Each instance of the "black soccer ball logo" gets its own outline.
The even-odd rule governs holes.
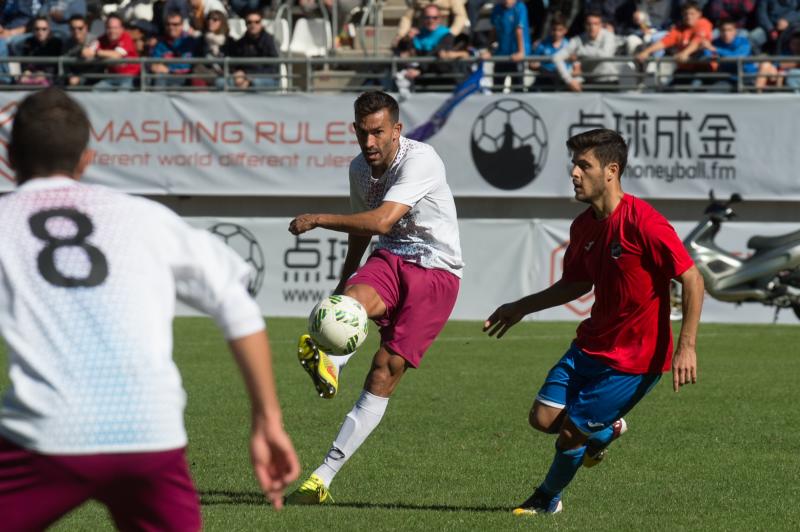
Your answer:
[[[265,266],[264,255],[261,247],[254,235],[247,229],[239,225],[231,223],[218,223],[207,230],[219,238],[226,244],[237,252],[246,262],[252,266],[252,271],[251,276],[248,282],[248,291],[254,298],[258,293],[262,286],[265,274]]]
[[[504,98],[493,102],[482,110],[472,127],[471,142],[471,151],[476,168],[484,179],[493,186],[505,190],[513,190],[518,189],[532,182],[542,170],[546,160],[548,144],[546,127],[543,120],[533,107],[519,100],[508,98]]]

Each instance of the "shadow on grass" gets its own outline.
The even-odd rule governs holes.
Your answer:
[[[332,508],[402,510],[421,511],[470,512],[483,512],[487,513],[504,512],[509,512],[511,508],[507,506],[500,507],[480,506],[465,506],[438,504],[427,505],[423,504],[391,503],[379,503],[352,501],[350,502],[340,502],[327,507]],[[218,490],[205,490],[200,492],[201,505],[206,506],[229,505],[269,505],[264,494],[255,491],[245,492]]]

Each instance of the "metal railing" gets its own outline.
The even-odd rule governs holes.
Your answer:
[[[226,58],[137,58],[88,62],[80,59],[64,56],[59,57],[0,57],[0,65],[17,63],[29,67],[30,75],[0,73],[0,90],[35,90],[45,83],[64,85],[71,74],[82,78],[81,85],[66,87],[71,90],[92,90],[96,81],[128,79],[133,86],[125,90],[150,91],[230,91],[289,92],[361,91],[378,87],[394,91],[394,79],[403,69],[413,67],[424,71],[434,65],[441,71],[435,74],[423,74],[414,81],[414,91],[449,91],[479,63],[484,62],[487,91],[566,91],[557,74],[531,71],[527,66],[531,62],[550,63],[550,56],[529,56],[519,64],[524,67],[515,72],[491,75],[493,64],[511,62],[509,57],[493,57],[489,59],[469,58],[444,61],[430,57],[360,57],[340,58],[334,57]],[[614,57],[593,62],[615,63],[620,65],[616,81],[610,83],[597,80],[601,75],[583,74],[585,90],[654,92],[677,91],[713,91],[719,89],[715,84],[726,84],[725,91],[743,93],[756,91],[755,80],[761,75],[745,72],[744,65],[751,63],[793,63],[800,67],[800,56],[763,56],[759,57],[715,59],[717,64],[735,64],[735,72],[664,72],[665,67],[675,68],[677,62],[672,57],[654,58],[640,65],[631,57]],[[80,70],[135,63],[141,66],[139,74],[135,76]],[[190,65],[193,71],[179,74],[157,74],[149,70],[153,64]],[[242,70],[253,83],[246,89],[238,88],[234,82]],[[788,87],[766,86],[764,92],[791,91]],[[800,68],[780,75],[800,80]],[[272,67],[275,72],[252,72],[257,67]],[[682,65],[707,65],[708,61],[693,61]],[[198,72],[196,65],[211,67]],[[259,84],[256,80],[271,80]]]

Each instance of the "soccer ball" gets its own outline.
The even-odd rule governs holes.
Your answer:
[[[248,291],[251,296],[255,297],[261,289],[264,280],[265,272],[265,261],[262,249],[252,232],[237,224],[229,223],[218,223],[207,230],[213,234],[238,253],[252,268],[252,272],[248,282]]]
[[[310,336],[317,346],[327,353],[335,355],[346,355],[355,351],[366,339],[368,331],[368,316],[363,306],[353,298],[342,295],[332,295],[319,302],[312,311],[309,317],[308,327]]]

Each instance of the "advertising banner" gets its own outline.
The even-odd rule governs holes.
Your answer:
[[[795,143],[800,100],[793,95],[611,94],[532,94],[474,95],[455,102],[446,117],[434,114],[448,94],[417,94],[400,105],[404,132],[436,122],[430,142],[445,161],[449,183],[456,197],[571,197],[566,139],[571,135],[597,127],[616,128],[629,143],[629,163],[623,177],[626,191],[647,198],[706,198],[712,188],[720,198],[736,192],[751,200],[800,200],[800,181],[795,178],[800,159]],[[74,96],[86,107],[91,121],[91,146],[96,152],[85,181],[105,184],[127,192],[174,195],[347,196],[347,171],[350,161],[359,151],[352,123],[353,94],[316,95],[174,94],[148,93],[112,94],[78,93]],[[0,144],[6,145],[17,104],[25,93],[0,93]],[[0,152],[0,191],[11,189],[13,172]]]
[[[288,232],[289,219],[275,218],[186,218],[191,225],[208,230],[224,240],[255,267],[256,273],[249,285],[265,315],[306,317],[315,303],[335,289],[347,249],[346,234],[319,229],[296,237]],[[459,224],[463,255],[466,263],[459,296],[452,319],[483,320],[499,305],[548,287],[561,277],[564,252],[568,243],[570,220],[461,220]],[[703,313],[703,322],[771,323],[775,309],[752,303],[738,306],[713,300],[707,296]],[[725,225],[718,238],[719,247],[744,256],[750,255],[745,243],[753,234],[778,235],[798,229],[789,223],[730,223]],[[590,292],[584,297],[562,306],[535,314],[527,319],[577,321],[588,318],[594,299]],[[783,310],[779,316],[780,323],[798,323],[792,310]],[[680,236],[685,236],[693,227],[694,223],[680,222],[674,225]],[[183,314],[193,314],[189,309],[181,308]]]

